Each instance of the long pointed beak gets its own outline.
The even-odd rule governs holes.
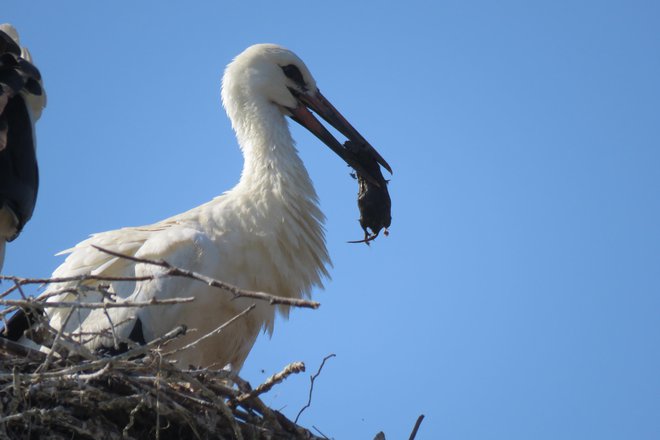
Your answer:
[[[312,95],[299,93],[294,93],[299,100],[299,105],[294,109],[290,109],[292,119],[307,129],[328,146],[348,164],[372,183],[380,187],[379,180],[372,175],[361,162],[357,155],[343,146],[320,122],[308,109],[312,110],[351,141],[362,146],[363,150],[392,174],[392,169],[385,160],[319,91]]]

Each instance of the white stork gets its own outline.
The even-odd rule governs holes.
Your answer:
[[[113,256],[95,249],[93,245],[136,257],[160,260],[248,289],[293,298],[309,297],[313,287],[320,286],[330,261],[325,243],[322,213],[310,178],[297,152],[287,124],[287,116],[306,127],[355,169],[370,178],[358,159],[350,154],[311,113],[310,108],[349,139],[364,146],[379,163],[391,172],[389,165],[322,95],[306,65],[291,51],[272,43],[250,46],[227,66],[222,81],[222,100],[244,156],[244,166],[238,185],[209,202],[178,215],[148,226],[126,228],[96,234],[67,251],[69,257],[52,273],[55,278],[89,273],[110,276],[137,276],[158,274],[162,268]],[[46,308],[52,326],[72,334],[105,331],[107,336],[111,319],[118,339],[153,340],[181,324],[198,331],[176,340],[176,346],[182,346],[213,330],[248,307],[254,300],[242,298],[232,300],[231,296],[203,283],[184,278],[159,277],[153,280],[135,283],[113,282],[110,289],[121,300],[144,301],[177,297],[195,297],[195,302],[166,307],[112,308],[107,311],[82,309],[67,318],[68,309]],[[224,331],[174,355],[180,366],[226,367],[239,371],[261,329],[272,334],[276,313],[275,306],[257,300],[255,309]],[[97,337],[86,343],[92,349],[113,345],[112,337]],[[73,301],[76,297],[69,293],[50,297],[47,301]],[[91,293],[79,298],[84,301],[104,301],[99,293]],[[45,294],[76,285],[50,286]],[[282,315],[288,316],[288,306],[277,306]]]
[[[6,242],[14,240],[31,217],[35,206],[38,188],[38,170],[36,156],[36,141],[34,127],[36,121],[40,116],[46,102],[39,71],[33,66],[31,56],[27,48],[21,47],[17,31],[10,24],[1,24],[0,29],[0,271],[3,266]]]

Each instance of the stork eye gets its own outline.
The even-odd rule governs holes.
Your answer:
[[[303,88],[305,87],[305,82],[303,78],[302,74],[297,66],[292,64],[281,67],[286,77],[287,77]]]

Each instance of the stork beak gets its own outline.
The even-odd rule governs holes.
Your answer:
[[[310,111],[312,110],[351,141],[361,146],[375,160],[392,174],[392,169],[386,161],[318,90],[313,94],[301,93],[291,90],[299,101],[298,107],[290,110],[292,119],[307,129],[328,146],[350,166],[372,183],[380,187],[379,181],[367,170],[368,166],[362,163],[358,156],[343,146],[320,122]]]

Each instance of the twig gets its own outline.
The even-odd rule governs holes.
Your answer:
[[[109,363],[125,360],[139,356],[147,352],[153,348],[170,340],[185,334],[186,330],[185,326],[181,325],[162,336],[151,341],[144,345],[142,345],[115,356],[105,358],[101,358],[94,361],[75,364],[67,368],[54,372],[49,372],[29,374],[23,374],[19,376],[32,379],[36,379],[56,377],[66,377],[71,374],[81,371],[102,367]],[[8,375],[0,373],[0,380]]]
[[[312,424],[313,429],[315,429],[324,439],[329,440],[331,439],[323,433],[319,428],[313,425]]]
[[[414,440],[418,431],[419,428],[425,416],[422,413],[418,418],[416,422],[409,438],[409,440]]]
[[[95,245],[91,245],[96,249],[107,254],[118,257],[141,263],[155,265],[166,269],[165,275],[182,277],[197,280],[205,283],[210,286],[215,287],[230,292],[235,298],[246,297],[267,301],[271,304],[277,304],[316,309],[321,305],[317,302],[296,298],[289,298],[261,292],[246,290],[225,282],[191,271],[179,268],[163,260],[155,260],[131,256],[113,251]]]
[[[109,363],[105,365],[100,369],[92,373],[86,374],[77,374],[68,376],[64,376],[64,378],[74,379],[84,381],[89,381],[95,379],[97,379],[102,376],[110,370],[110,365]]]
[[[110,302],[74,302],[70,301],[54,302],[42,302],[38,300],[0,300],[0,305],[13,306],[42,309],[47,308],[77,308],[88,309],[127,308],[135,308],[155,306],[160,306],[185,303],[194,301],[195,297],[181,297],[183,298],[161,299],[163,300],[152,299],[148,301],[132,301]]]
[[[277,384],[283,381],[292,374],[297,374],[305,371],[305,365],[301,362],[293,362],[285,367],[282,371],[271,376],[263,383],[256,388],[239,396],[236,400],[239,403],[267,392]]]
[[[69,321],[74,309],[69,309],[64,321],[60,327],[48,353],[46,358],[42,365],[41,365],[34,371],[37,373],[47,370],[56,352],[56,348],[63,333],[65,328]]]
[[[114,293],[107,291],[107,286],[103,285],[87,286],[78,282],[75,287],[64,288],[59,290],[50,290],[39,295],[36,299],[32,298],[24,298],[25,300],[39,302],[45,302],[49,298],[61,296],[65,294],[73,294],[74,296],[78,296],[82,293],[84,294],[89,292],[101,294],[102,297],[113,303],[117,301],[113,297]],[[16,310],[17,306],[11,306],[0,312],[6,314],[12,310]]]
[[[27,299],[26,295],[25,294],[22,289],[20,284],[16,284],[17,290],[18,290],[20,295],[22,299]]]
[[[311,383],[309,393],[308,401],[306,405],[300,410],[298,414],[294,420],[294,423],[296,423],[301,415],[304,411],[306,409],[311,406],[312,396],[314,386],[314,382],[316,378],[320,375],[322,369],[326,361],[331,358],[336,356],[336,354],[330,354],[324,358],[318,369],[317,373],[311,376],[310,379]]]
[[[106,307],[104,307],[103,310],[105,316],[110,324],[112,337],[113,341],[113,345],[114,349],[119,349],[119,343],[117,338],[116,329],[114,323],[111,318]]]
[[[18,288],[18,284],[15,281],[13,285],[13,286],[9,288],[0,294],[0,298],[4,298],[4,297],[9,295],[10,294],[15,290]]]
[[[219,333],[238,319],[245,315],[255,308],[257,305],[253,304],[229,320],[210,332],[204,335],[192,342],[184,346],[168,352],[161,354],[164,356],[169,356],[173,354],[190,348],[194,346],[200,342],[214,335]]]
[[[152,275],[145,276],[123,277],[86,274],[81,274],[81,275],[65,277],[49,278],[27,278],[12,276],[0,275],[0,280],[10,280],[15,282],[17,288],[23,285],[34,284],[54,284],[71,282],[76,281],[129,281],[145,281],[155,279]],[[6,296],[7,292],[6,290],[1,296]],[[12,291],[17,289],[11,288]]]
[[[122,431],[122,437],[128,437],[128,433],[135,423],[136,414],[144,407],[146,406],[145,399],[143,396],[136,406],[130,411],[129,416],[129,421]]]
[[[161,408],[160,410],[161,402],[160,396],[161,394],[161,381],[160,379],[161,373],[163,356],[158,356],[157,361],[158,359],[158,366],[156,380],[156,425],[155,429],[156,433],[156,440],[160,440],[160,434],[161,426],[160,428],[161,416]]]

